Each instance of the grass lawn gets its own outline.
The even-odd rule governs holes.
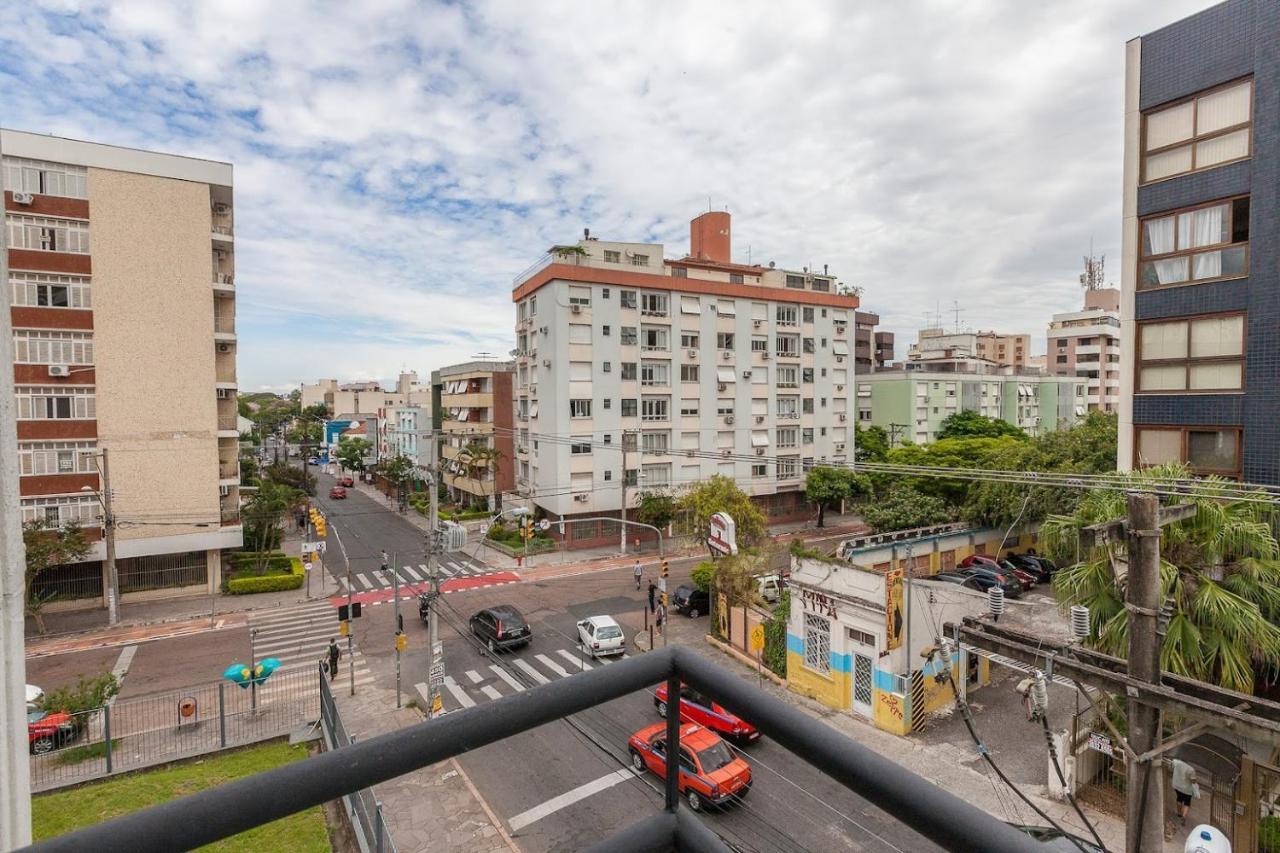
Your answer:
[[[290,747],[285,739],[217,754],[37,796],[33,800],[33,836],[39,841],[294,761],[302,760],[308,754],[305,745]],[[315,807],[200,849],[250,853],[279,850],[302,851],[306,853],[328,853],[330,846],[322,808]]]

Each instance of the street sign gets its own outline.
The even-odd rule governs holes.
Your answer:
[[[442,656],[443,646],[441,641],[437,641],[433,647],[433,658],[438,659]]]
[[[303,542],[301,545],[301,553],[304,555],[315,553],[321,551],[323,543],[321,542]]]
[[[758,624],[752,630],[750,636],[750,644],[752,650],[758,652],[763,650],[765,643],[765,632],[763,624]]]
[[[429,677],[429,682],[431,686],[442,686],[444,682],[444,668],[443,664],[435,664],[430,668]]]
[[[1095,732],[1090,732],[1088,740],[1088,748],[1101,752],[1109,756],[1114,756],[1114,751],[1111,739],[1105,735]]]
[[[727,556],[737,555],[738,551],[736,540],[736,525],[731,516],[723,512],[717,512],[711,516],[707,541],[709,548],[715,552]]]
[[[545,531],[549,530],[551,526],[550,520],[546,519],[542,519],[538,524],[540,530]]]
[[[309,573],[313,568],[313,564],[310,560],[304,563],[304,570]]]

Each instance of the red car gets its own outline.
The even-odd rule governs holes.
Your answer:
[[[45,754],[63,746],[75,738],[76,729],[69,714],[62,712],[49,712],[41,710],[32,710],[27,716],[29,747],[31,754]]]
[[[760,733],[755,727],[725,709],[709,698],[702,695],[688,685],[681,685],[680,716],[682,722],[692,722],[714,731],[723,736],[732,738],[741,743],[748,743],[759,739]],[[664,682],[656,688],[654,702],[659,715],[665,718],[668,710],[667,695],[667,687]]]
[[[752,783],[751,765],[738,756],[714,733],[697,725],[686,725],[680,732],[680,771],[678,777],[678,789],[691,810],[698,811],[709,805],[719,806],[745,796]],[[651,725],[633,734],[628,742],[631,765],[636,772],[650,771],[665,779],[666,771],[666,722]]]
[[[349,488],[354,486],[354,482],[353,478],[349,476],[339,478],[338,484],[344,487],[348,487]]]
[[[347,490],[343,486],[335,485],[329,490],[329,497],[332,499],[346,499],[347,495]]]
[[[1025,571],[1017,568],[1007,561],[1001,560],[990,556],[974,554],[964,558],[959,564],[959,568],[968,568],[972,567],[985,568],[1000,574],[1014,576],[1024,590],[1028,590],[1037,583],[1037,578]]]

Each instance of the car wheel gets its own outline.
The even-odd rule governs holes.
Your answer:
[[[696,619],[700,615],[698,609],[695,607],[689,609],[688,615],[690,619]]]
[[[497,647],[494,639],[490,638],[487,642],[487,648],[490,654],[496,654],[497,650]]]
[[[642,757],[636,750],[630,750],[630,762],[634,771],[638,773],[644,773],[646,768]]]
[[[662,718],[666,718],[668,709],[666,701],[659,701],[657,704],[657,711]]]
[[[51,752],[55,747],[55,743],[52,736],[47,735],[39,738],[31,744],[32,753],[40,755]]]
[[[700,795],[695,790],[689,790],[686,795],[687,804],[691,811],[699,812],[703,809],[704,803]]]

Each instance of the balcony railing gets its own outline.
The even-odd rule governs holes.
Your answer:
[[[214,324],[214,331],[220,333],[226,333],[235,334],[235,317],[234,313],[215,313]]]
[[[239,466],[239,462],[219,462],[219,469],[220,479],[227,480],[225,479],[239,478],[240,474]]]
[[[238,526],[241,522],[240,513],[238,509],[233,509],[223,508],[220,513],[220,520],[221,526]]]
[[[231,225],[221,224],[215,224],[212,225],[212,232],[216,234],[227,236],[233,236],[233,230]]]
[[[219,430],[239,430],[238,417],[235,413],[230,415],[219,414],[217,422]]]
[[[214,284],[234,286],[234,275],[227,273],[214,273],[212,280]]]

